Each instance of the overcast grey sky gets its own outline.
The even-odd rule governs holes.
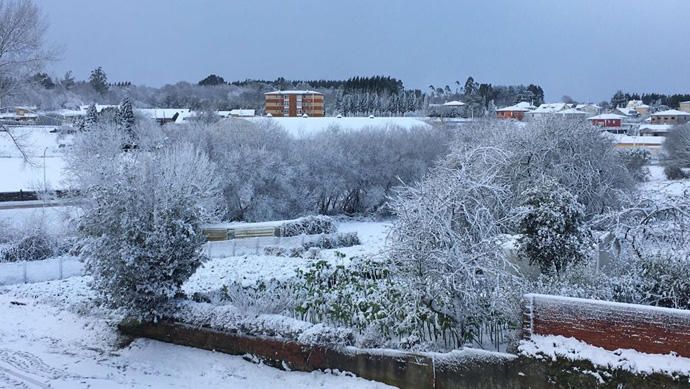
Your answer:
[[[185,80],[196,82],[210,73],[216,73],[228,80],[251,78],[272,79],[282,76],[288,79],[342,79],[357,75],[389,75],[402,79],[407,87],[421,88],[450,85],[471,75],[478,81],[496,84],[538,83],[544,88],[548,99],[556,101],[566,94],[576,99],[598,101],[609,98],[617,89],[673,93],[690,91],[690,0],[439,0],[435,1],[351,0],[342,1],[306,0],[227,1],[215,0],[36,0],[50,20],[49,39],[65,48],[62,60],[48,67],[51,74],[61,75],[69,69],[81,80],[96,66],[103,66],[111,81],[127,81],[154,86]]]

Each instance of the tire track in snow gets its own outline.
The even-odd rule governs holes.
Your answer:
[[[49,388],[49,385],[27,375],[28,374],[50,379],[59,377],[59,372],[55,369],[44,363],[41,359],[34,355],[26,352],[6,349],[0,349],[0,383],[5,382],[13,387],[30,389],[33,388]]]
[[[40,382],[32,378],[7,368],[0,366],[0,385],[7,384],[9,388],[14,388],[31,389],[37,387],[43,389],[48,389],[51,387],[48,385]],[[27,385],[27,383],[33,385],[31,386]],[[0,386],[4,388],[6,386]]]

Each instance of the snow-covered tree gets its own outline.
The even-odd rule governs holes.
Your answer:
[[[666,174],[669,179],[677,179],[684,178],[689,175],[682,170],[690,167],[690,124],[686,124],[674,127],[668,134],[663,146],[664,152],[664,157],[663,162]]]
[[[89,83],[93,89],[97,92],[102,95],[106,93],[109,88],[107,76],[104,70],[99,66],[90,73],[89,79]]]
[[[506,160],[507,154],[496,148],[478,148],[453,154],[416,186],[401,188],[392,205],[398,219],[392,230],[391,258],[396,265],[395,274],[410,293],[409,302],[411,312],[415,311],[413,307],[423,307],[436,317],[439,328],[454,331],[459,344],[472,339],[480,332],[482,326],[510,321],[514,317],[519,290],[512,267],[505,259],[496,239],[507,220],[502,218],[510,189],[498,180],[499,168]],[[424,333],[424,320],[415,319],[420,327],[420,334]]]
[[[92,104],[88,106],[84,119],[84,128],[86,129],[90,129],[95,126],[98,122],[99,121],[98,112],[96,107],[95,104]]]
[[[24,80],[28,79],[29,75],[40,69],[43,65],[53,57],[53,53],[45,48],[44,41],[44,36],[48,26],[45,18],[33,1],[29,0],[21,1],[0,1],[0,106],[8,106],[7,98],[19,94],[26,86]],[[30,159],[25,151],[26,147],[10,128],[0,124],[0,133],[4,133],[10,139],[26,161]]]
[[[116,151],[119,141],[104,142],[110,153],[106,163],[91,168],[97,171],[77,178],[81,192],[89,200],[84,207],[84,213],[79,222],[83,248],[81,254],[87,263],[87,269],[94,277],[93,285],[108,305],[120,308],[137,317],[147,320],[161,318],[166,312],[166,303],[178,293],[182,284],[204,260],[201,247],[205,240],[201,232],[201,223],[208,219],[219,204],[220,185],[213,165],[205,154],[188,144],[181,144],[156,152],[133,151],[126,153]],[[83,136],[97,137],[106,132],[89,132]]]
[[[520,208],[516,209],[518,227],[517,231],[520,236],[518,240],[519,248],[516,255],[527,260],[531,264],[537,264],[543,273],[548,273],[554,271],[558,273],[564,270],[570,265],[582,262],[592,255],[592,244],[591,233],[585,224],[584,215],[584,208],[570,192],[551,180],[546,180],[523,192],[521,196],[523,200]]]
[[[134,136],[134,128],[136,121],[132,105],[130,99],[126,97],[121,103],[116,113],[115,118],[116,123],[120,126],[132,137]]]

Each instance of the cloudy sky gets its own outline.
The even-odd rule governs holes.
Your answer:
[[[617,89],[671,93],[689,92],[690,85],[690,0],[479,0],[473,1],[449,0],[349,0],[345,1],[299,0],[121,0],[115,1],[73,0],[35,0],[50,19],[49,39],[63,47],[62,60],[50,66],[49,72],[58,76],[71,69],[78,78],[86,78],[93,67],[102,66],[111,80],[158,86],[182,80],[196,82],[210,73],[216,73],[228,80],[251,78],[272,79],[281,76],[290,79],[342,79],[357,75],[385,74],[402,79],[407,87],[422,88],[450,85],[471,75],[478,81],[496,84],[537,83],[543,86],[549,100],[559,100],[565,94],[579,100],[598,101],[609,98]]]

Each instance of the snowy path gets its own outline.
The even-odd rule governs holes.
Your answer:
[[[118,337],[112,321],[102,312],[86,303],[92,294],[85,288],[86,282],[79,277],[75,279],[29,285],[19,285],[0,289],[0,388],[197,388],[201,387],[226,388],[274,388],[278,386],[290,388],[381,388],[385,385],[353,377],[316,372],[310,373],[288,372],[248,362],[239,357],[141,339],[135,341],[126,348],[117,349]],[[88,315],[75,314],[71,311],[89,311]]]

